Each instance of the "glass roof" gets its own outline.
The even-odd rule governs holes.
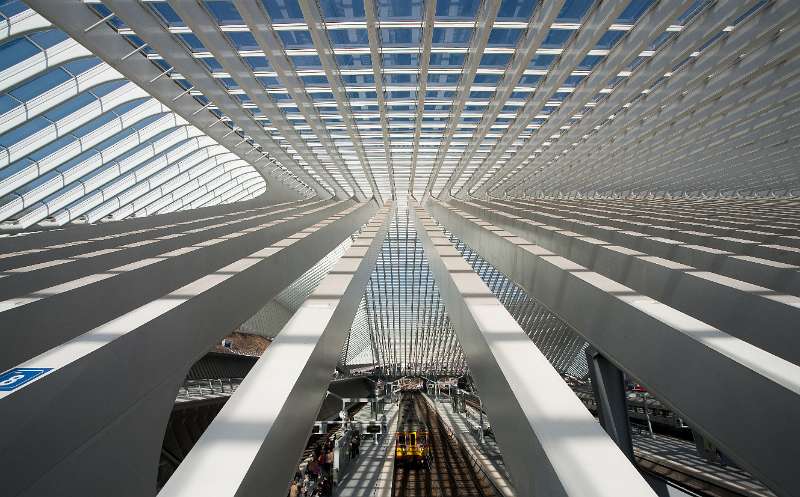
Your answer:
[[[251,199],[265,192],[267,187],[264,177],[253,164],[260,153],[245,160],[175,113],[57,28],[17,1],[0,4],[0,13],[6,26],[20,28],[4,30],[0,38],[0,70],[3,74],[0,97],[0,229],[24,229],[35,225],[58,226],[71,222],[92,222],[184,210]],[[274,162],[268,169],[281,170],[288,187],[310,194],[310,188]]]
[[[687,192],[701,188],[770,190],[779,174],[793,186],[800,184],[797,171],[787,173],[785,143],[764,142],[763,147],[779,147],[780,158],[764,167],[769,174],[718,176],[719,167],[729,166],[716,148],[701,148],[710,138],[698,135],[698,148],[705,155],[692,157],[695,168],[682,168],[676,142],[634,128],[639,118],[667,119],[663,126],[692,128],[682,107],[659,110],[682,95],[682,83],[693,85],[691,103],[705,103],[700,76],[727,70],[716,61],[749,39],[742,35],[768,2],[751,2],[729,9],[709,9],[708,1],[632,0],[624,2],[507,0],[486,3],[475,0],[326,0],[265,0],[249,3],[221,0],[180,3],[144,0],[113,12],[99,0],[83,0],[101,23],[129,42],[132,57],[144,57],[216,119],[265,157],[297,188],[359,199],[452,194],[511,194],[652,191]],[[0,98],[0,110],[11,112],[28,100],[110,67],[17,0],[1,5],[5,22],[21,27],[0,41],[0,71],[8,75]],[[105,97],[98,95],[126,78],[118,74],[3,130],[0,146],[10,147],[24,136],[47,131],[49,123]],[[165,137],[169,104],[160,112],[143,110],[158,103],[145,93],[115,105],[116,113],[105,113],[109,123],[123,112],[138,112],[137,118],[115,136],[153,129],[152,141]],[[32,150],[5,164],[7,175],[27,174],[25,166],[39,160]],[[33,188],[64,171],[55,166],[30,178]],[[63,138],[75,141],[101,122],[98,116]],[[42,63],[41,69],[28,75],[21,69],[56,51],[60,57]],[[589,166],[598,161],[609,173],[599,178]],[[50,189],[33,202],[41,202],[57,191]],[[636,147],[637,154],[625,155],[626,145]],[[598,149],[609,152],[591,160]],[[649,155],[650,146],[665,152]],[[26,211],[32,201],[19,203]],[[653,177],[645,171],[664,171]]]

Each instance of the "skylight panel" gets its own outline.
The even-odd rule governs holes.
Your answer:
[[[220,25],[240,25],[245,23],[238,11],[230,0],[205,0],[203,2],[208,10]]]
[[[436,46],[455,47],[453,46],[464,47],[468,47],[472,33],[472,28],[453,28],[455,27],[441,28],[437,27],[433,29],[432,38],[432,44]]]
[[[436,17],[444,19],[473,19],[477,14],[480,4],[480,0],[438,0],[436,6]]]
[[[423,8],[423,0],[376,0],[378,13],[378,16],[381,21],[386,20],[417,20],[421,19]]]
[[[497,20],[510,21],[527,21],[532,15],[538,0],[502,0],[497,16]]]

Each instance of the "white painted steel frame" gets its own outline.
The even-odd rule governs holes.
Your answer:
[[[800,448],[793,442],[800,434],[794,420],[800,413],[800,367],[765,351],[565,258],[499,228],[484,220],[437,201],[429,201],[428,206],[437,220],[525,289],[527,293],[557,314],[615,365],[644,384],[660,399],[740,465],[761,480],[780,496],[791,496],[798,483],[798,476],[786,464],[800,456]],[[787,414],[763,423],[763,413],[773,409]],[[718,392],[721,384],[738,386],[709,398],[705,392]]]
[[[488,414],[518,495],[529,496],[608,496],[631,495],[652,496],[656,495],[633,465],[607,435],[542,353],[453,245],[442,229],[419,205],[412,207],[418,233],[450,317],[481,395],[482,403]]]
[[[376,212],[347,250],[292,317],[192,449],[159,494],[165,496],[245,496],[281,495],[286,492],[317,415],[366,285],[374,267],[392,217],[393,206],[388,204]],[[220,470],[227,475],[219,479]]]

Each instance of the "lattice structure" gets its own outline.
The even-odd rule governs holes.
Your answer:
[[[478,274],[520,325],[526,333],[558,371],[582,378],[588,373],[584,351],[587,343],[564,322],[542,305],[527,295],[525,291],[486,261],[480,255],[451,234],[450,239]]]
[[[421,245],[417,239],[415,227],[404,202],[400,202],[366,291],[364,306],[366,311],[367,327],[360,323],[358,315],[351,331],[351,343],[362,344],[371,343],[375,364],[386,373],[392,375],[451,374],[462,374],[465,369],[463,354],[444,308]],[[348,364],[359,364],[352,354],[348,353]]]

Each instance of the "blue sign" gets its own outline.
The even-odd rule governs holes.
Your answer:
[[[4,373],[0,374],[0,391],[13,391],[28,383],[38,377],[52,370],[52,368],[15,368]]]

